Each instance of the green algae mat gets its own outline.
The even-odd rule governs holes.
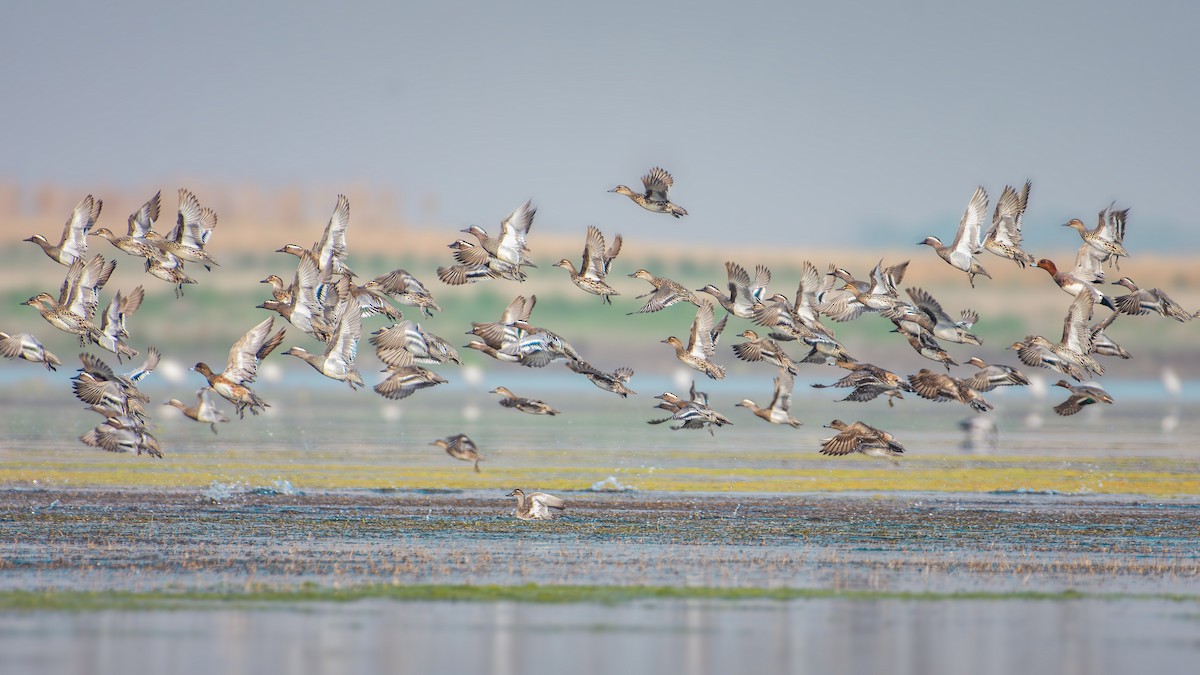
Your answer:
[[[372,599],[405,602],[489,602],[614,604],[647,600],[782,601],[816,599],[863,601],[893,600],[906,601],[1002,601],[1155,600],[1182,603],[1200,603],[1200,595],[1104,592],[1088,593],[1071,590],[1056,592],[1029,591],[1017,592],[916,592],[778,588],[732,588],[653,586],[525,585],[374,585],[341,589],[309,585],[291,589],[264,588],[235,593],[199,592],[0,591],[0,611],[70,611],[214,609],[227,610],[231,602],[242,608],[269,607],[284,604],[326,602],[352,602]]]
[[[392,466],[378,459],[337,461],[298,453],[275,452],[266,457],[245,449],[198,455],[173,455],[164,460],[118,456],[73,454],[62,458],[42,457],[0,465],[0,486],[126,487],[156,489],[204,488],[215,483],[268,487],[283,482],[299,490],[367,489],[434,489],[507,491],[516,486],[534,486],[546,490],[583,490],[595,485],[658,492],[725,492],[776,493],[861,491],[942,492],[1053,492],[1073,494],[1129,494],[1153,497],[1180,497],[1200,495],[1200,460],[1177,458],[996,457],[928,456],[905,460],[898,468],[873,459],[852,457],[838,460],[791,459],[773,455],[748,455],[727,466],[713,466],[712,459],[662,455],[660,466],[628,467],[585,466],[513,467],[484,462],[480,475],[455,462],[423,466]]]

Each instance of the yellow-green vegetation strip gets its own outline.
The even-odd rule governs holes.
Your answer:
[[[562,466],[543,468],[515,468],[486,463],[482,473],[473,473],[468,465],[455,463],[444,466],[390,466],[380,463],[339,461],[328,456],[314,457],[296,453],[276,453],[282,455],[248,460],[245,455],[173,456],[164,460],[122,456],[87,458],[44,459],[0,465],[0,486],[172,488],[204,488],[215,481],[265,487],[284,479],[298,490],[359,489],[462,489],[508,490],[521,485],[550,490],[581,490],[611,475],[640,491],[782,493],[844,491],[994,492],[1015,490],[1091,494],[1133,494],[1154,497],[1200,496],[1200,460],[1151,458],[1128,460],[1123,458],[989,457],[926,456],[895,467],[874,459],[852,457],[839,460],[793,460],[789,466],[772,468],[693,466],[642,467]],[[739,462],[745,466],[764,460],[752,456]]]
[[[309,585],[293,588],[262,588],[236,592],[168,591],[135,592],[111,591],[0,591],[0,611],[13,612],[46,611],[71,612],[121,610],[184,610],[229,609],[231,604],[242,609],[272,609],[281,604],[373,600],[412,602],[487,602],[616,604],[642,600],[694,599],[721,601],[784,601],[804,599],[926,601],[1009,601],[1143,600],[1200,603],[1200,596],[1184,594],[1088,593],[1071,590],[1053,592],[1035,591],[1011,591],[919,592],[788,588],[735,588],[651,586],[527,585],[372,585],[347,588],[334,588]]]

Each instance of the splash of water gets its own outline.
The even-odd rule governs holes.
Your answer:
[[[237,496],[245,493],[247,486],[243,483],[237,481],[230,483],[224,483],[214,479],[206,490],[202,491],[201,496],[211,502],[215,503],[219,503],[230,500]]]
[[[270,485],[255,486],[239,481],[227,483],[215,480],[201,493],[202,497],[213,503],[219,503],[232,500],[243,495],[273,496],[280,495],[290,496],[304,494],[292,485],[287,479],[275,479]]]
[[[633,486],[620,483],[615,476],[610,476],[591,485],[589,490],[594,491],[612,491],[616,492],[635,491],[637,488]]]

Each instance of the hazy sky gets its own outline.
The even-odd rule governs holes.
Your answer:
[[[529,196],[540,206],[539,227],[572,232],[590,223],[658,239],[685,233],[726,241],[828,244],[851,232],[850,243],[913,244],[924,234],[950,235],[976,184],[984,184],[995,200],[1004,184],[1035,181],[1025,228],[1031,244],[1072,246],[1076,234],[1057,226],[1073,215],[1089,221],[1112,200],[1131,210],[1129,250],[1170,245],[1200,251],[1193,204],[1200,153],[1200,50],[1193,35],[1200,19],[1195,3],[1029,2],[734,2],[703,10],[696,2],[335,3],[249,2],[156,2],[22,2],[0,9],[0,88],[4,93],[0,179],[29,184],[162,186],[168,193],[185,177],[276,185],[377,184],[410,196],[436,194],[444,222],[493,224]],[[675,174],[673,197],[693,214],[681,221],[643,211],[608,189],[620,182],[632,185],[654,164]]]

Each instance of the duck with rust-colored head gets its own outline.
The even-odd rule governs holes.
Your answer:
[[[270,336],[274,317],[269,317],[252,328],[231,347],[225,369],[217,374],[204,362],[197,362],[192,369],[205,377],[211,389],[235,405],[240,419],[248,408],[255,415],[268,406],[248,385],[255,380],[259,363],[281,343],[285,333],[285,328]]]

